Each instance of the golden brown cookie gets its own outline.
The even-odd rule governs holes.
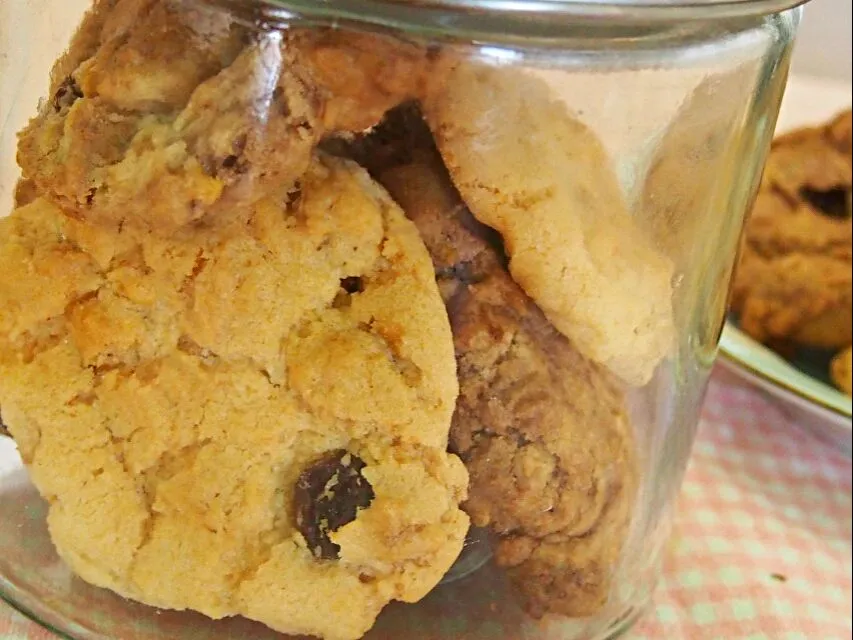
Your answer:
[[[474,219],[455,190],[425,127],[411,112],[400,111],[366,143],[366,158],[380,180],[417,226],[431,254],[453,331],[460,388],[451,434],[451,448],[460,454],[470,473],[469,499],[464,505],[474,524],[492,529],[499,537],[495,557],[508,571],[528,612],[537,617],[549,612],[573,616],[592,615],[602,607],[613,586],[612,576],[628,531],[637,478],[634,444],[620,385],[606,369],[582,355],[567,338],[557,331],[508,273],[498,234]]]
[[[844,193],[850,190],[851,178],[851,154],[843,148],[843,142],[833,138],[833,121],[824,126],[798,129],[778,137],[773,142],[764,172],[763,187],[773,189],[783,194],[796,203],[802,202],[825,214],[838,217],[850,217],[849,200]]]
[[[632,385],[646,384],[661,359],[670,351],[673,342],[672,291],[673,264],[654,249],[633,221],[606,153],[594,133],[570,115],[564,103],[557,101],[544,81],[522,71],[461,63],[451,74],[443,91],[434,92],[425,103],[426,116],[454,183],[477,219],[500,232],[506,244],[512,276],[535,301],[556,328],[566,335],[585,355],[601,363]]]
[[[830,371],[832,379],[836,385],[848,395],[853,396],[853,347],[849,346],[839,353],[832,359]]]
[[[112,226],[134,225],[167,233],[188,224],[220,222],[246,212],[244,204],[297,179],[307,167],[313,147],[326,132],[371,126],[388,108],[418,92],[433,72],[435,57],[424,49],[368,35],[253,31],[233,21],[228,13],[188,0],[115,0],[98,2],[85,19],[67,55],[58,61],[52,73],[50,96],[20,138],[18,159],[24,174],[43,193],[74,217]],[[335,77],[330,70],[346,61],[348,74]],[[374,72],[382,59],[395,61],[378,74]]]
[[[334,132],[359,132],[374,126],[388,110],[406,101],[426,96],[430,93],[441,89],[452,66],[452,54],[431,46],[427,47],[368,33],[333,29],[308,29],[293,31],[289,44],[296,53],[298,62],[310,76],[311,85],[316,86],[322,106],[323,130]]]
[[[48,528],[60,554],[83,580],[160,608],[195,609],[213,618],[242,614],[284,632],[345,640],[362,636],[389,600],[417,601],[435,586],[460,551],[469,521],[458,505],[466,495],[467,473],[457,457],[445,452],[458,388],[450,329],[428,254],[416,230],[386,193],[353,163],[319,157],[294,189],[255,202],[245,222],[214,229],[191,229],[168,238],[131,227],[107,229],[70,219],[44,198],[35,199],[0,224],[0,406],[38,490],[49,503]]]
[[[851,157],[848,151],[843,153],[830,135],[833,129],[829,126],[799,130],[785,135],[774,141],[765,171],[763,182],[746,225],[742,250],[733,288],[732,309],[738,314],[740,326],[757,340],[768,342],[785,341],[822,348],[841,348],[853,340],[853,277],[850,272],[853,259],[853,221],[850,213],[851,191]]]

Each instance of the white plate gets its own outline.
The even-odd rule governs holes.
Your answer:
[[[849,454],[853,448],[853,404],[850,398],[830,385],[826,377],[822,379],[810,373],[802,361],[796,364],[787,361],[740,331],[730,323],[724,329],[720,344],[721,364],[763,389],[782,402],[798,422]],[[780,113],[777,129],[779,133],[798,127],[818,124],[851,105],[851,84],[823,78],[792,77],[788,85]]]
[[[720,345],[720,363],[726,368],[760,388],[781,402],[793,419],[802,426],[849,455],[853,452],[853,405],[850,398],[825,382],[806,373],[745,334],[732,324],[727,324],[722,335]]]

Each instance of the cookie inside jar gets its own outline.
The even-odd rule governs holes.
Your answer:
[[[605,367],[584,356],[548,319],[508,272],[508,259],[500,233],[476,220],[457,191],[416,105],[406,105],[390,113],[372,134],[358,141],[349,151],[366,166],[414,221],[431,255],[453,333],[460,389],[450,433],[450,448],[462,458],[470,474],[468,499],[464,506],[475,526],[488,528],[494,535],[494,561],[507,571],[529,614],[539,617],[548,612],[581,617],[596,614],[608,600],[613,572],[630,523],[630,514],[637,487],[636,451],[621,382]]]
[[[62,560],[83,581],[155,608],[198,612],[215,620],[243,616],[284,634],[341,640],[396,637],[382,619],[443,608],[481,573],[497,595],[465,623],[483,640],[493,619],[507,638],[560,625],[560,640],[593,637],[617,626],[644,605],[654,580],[674,489],[683,471],[706,371],[678,350],[692,339],[677,322],[677,288],[690,257],[673,257],[664,222],[651,231],[637,212],[642,174],[626,180],[621,162],[596,128],[538,73],[553,61],[534,48],[514,64],[475,42],[335,21],[331,26],[291,16],[252,24],[242,12],[201,0],[96,0],[50,75],[49,91],[17,140],[21,172],[12,212],[0,225],[0,412],[35,486],[47,504],[50,536]],[[466,543],[479,557],[447,585]],[[579,64],[566,53],[566,77]]]

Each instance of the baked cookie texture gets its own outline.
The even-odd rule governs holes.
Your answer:
[[[40,191],[71,215],[102,225],[134,225],[166,234],[188,224],[216,224],[246,213],[244,206],[300,176],[308,166],[314,146],[326,133],[367,128],[387,109],[425,89],[426,79],[440,78],[439,58],[420,48],[373,36],[341,35],[324,31],[254,32],[234,22],[227,13],[189,0],[99,0],[84,20],[67,54],[57,62],[51,74],[50,98],[41,105],[40,111],[20,137],[18,160],[25,174]],[[380,73],[375,72],[384,59],[395,60]]]
[[[847,111],[825,126],[794,131],[774,141],[758,196],[746,226],[741,258],[737,269],[732,296],[732,309],[738,314],[740,326],[753,337],[764,342],[789,342],[823,348],[838,348],[850,345],[853,298],[851,267],[853,260],[853,221],[851,213],[850,115]]]
[[[213,618],[241,614],[287,633],[346,639],[361,637],[389,600],[417,601],[436,585],[461,550],[469,519],[457,506],[466,496],[467,474],[458,457],[447,453],[448,430],[458,390],[450,329],[426,248],[398,206],[356,164],[316,155],[297,187],[254,202],[245,222],[163,236],[131,226],[115,229],[69,218],[46,198],[37,198],[0,223],[0,407],[33,480],[49,504],[48,528],[60,554],[81,578],[138,601],[164,608],[197,610]]]
[[[412,110],[397,110],[357,152],[417,226],[432,258],[453,331],[460,389],[451,431],[451,448],[463,458],[470,475],[469,497],[464,506],[473,523],[497,533],[496,562],[506,567],[527,611],[537,617],[549,612],[578,617],[592,615],[606,603],[628,530],[637,486],[637,457],[621,384],[610,372],[584,355],[553,326],[509,274],[499,235],[475,220],[453,186],[424,124]]]
[[[546,82],[522,71],[463,63],[452,71],[443,90],[427,97],[424,111],[452,180],[476,219],[501,233],[510,259],[509,268],[512,276],[552,322],[585,355],[602,364],[632,385],[646,384],[658,363],[670,352],[674,338],[672,303],[673,263],[654,248],[632,218],[606,152],[594,133],[570,115],[565,105],[553,96]]]
[[[508,572],[530,614],[591,615],[603,607],[613,590],[637,492],[638,462],[622,384],[643,385],[672,346],[672,264],[637,230],[598,139],[552,99],[545,83],[518,72],[457,65],[439,51],[371,35],[300,29],[260,34],[192,0],[98,0],[52,73],[50,95],[21,136],[18,155],[24,177],[16,193],[16,209],[0,228],[0,408],[38,488],[49,503],[49,529],[60,554],[84,580],[162,608],[194,609],[214,618],[242,614],[281,631],[343,640],[362,636],[389,600],[417,601],[436,585],[461,550],[469,519],[497,534],[496,559]],[[377,154],[363,161],[406,209],[409,216],[357,165],[317,150],[320,143],[374,126],[388,109],[412,98],[421,102],[438,143],[409,109],[401,148],[390,120],[366,144]]]
[[[848,395],[853,395],[853,347],[849,346],[834,357],[831,363],[830,373],[832,378],[836,385]]]

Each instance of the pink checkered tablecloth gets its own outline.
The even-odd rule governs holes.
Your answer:
[[[790,422],[775,404],[721,371],[716,373],[711,385],[692,462],[681,496],[675,542],[656,601],[656,606],[627,637],[631,640],[847,640],[853,634],[851,587],[851,461]],[[4,640],[56,640],[54,636],[0,603],[0,637]]]

